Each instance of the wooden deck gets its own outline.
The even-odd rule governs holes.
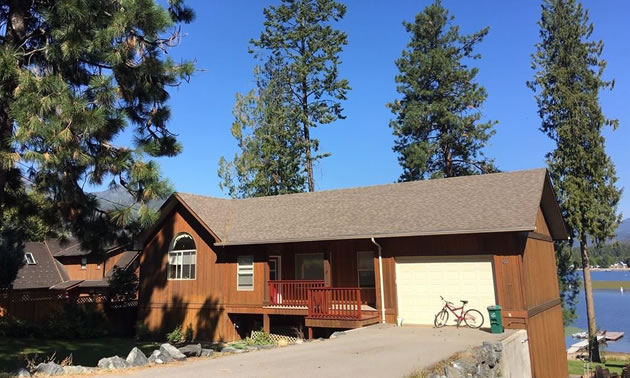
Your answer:
[[[375,310],[374,312],[363,313],[360,319],[334,319],[328,318],[324,319],[320,318],[315,318],[305,317],[305,326],[310,328],[311,327],[334,328],[360,328],[369,325],[375,324],[379,322],[379,318],[378,314]]]

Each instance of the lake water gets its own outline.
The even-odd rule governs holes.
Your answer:
[[[599,329],[611,331],[621,331],[625,332],[625,336],[618,341],[608,343],[606,350],[618,352],[630,352],[630,291],[626,291],[623,295],[619,289],[613,290],[606,290],[598,289],[593,292],[594,296],[596,320]],[[596,271],[591,273],[592,281],[630,281],[630,271]],[[581,291],[578,297],[579,302],[577,306],[577,318],[572,325],[581,329],[587,330],[587,321],[585,301],[583,291]],[[566,339],[567,346],[579,341],[578,339],[574,339],[569,336]]]

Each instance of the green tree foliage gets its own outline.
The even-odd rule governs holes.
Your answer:
[[[536,45],[537,51],[532,58],[532,65],[536,73],[528,85],[534,92],[542,121],[541,130],[556,143],[556,149],[547,155],[549,167],[563,213],[571,232],[580,244],[589,328],[589,352],[594,361],[600,361],[598,344],[595,339],[596,327],[589,262],[588,241],[602,242],[612,237],[621,219],[616,210],[621,192],[615,185],[617,179],[613,162],[605,151],[602,129],[608,126],[616,128],[619,122],[609,119],[603,115],[599,102],[599,89],[612,88],[614,83],[601,78],[607,63],[600,58],[603,48],[603,42],[589,40],[594,28],[588,17],[588,13],[577,0],[545,0],[542,5],[542,15],[539,23],[541,41]]]
[[[139,281],[138,277],[133,269],[126,269],[116,266],[113,269],[112,275],[108,278],[109,286],[109,292],[110,300],[117,301],[130,301],[136,299],[138,291]]]
[[[292,114],[290,104],[291,94],[284,68],[278,65],[278,60],[272,57],[262,68],[256,67],[257,88],[245,95],[237,94],[233,112],[235,120],[232,126],[232,135],[237,139],[241,154],[236,154],[232,162],[220,157],[218,175],[223,181],[219,186],[235,198],[242,198],[304,192],[306,182],[303,174],[301,162],[305,146],[302,142],[300,128]]]
[[[563,320],[565,327],[570,325],[577,317],[576,308],[578,301],[578,296],[581,285],[581,281],[576,269],[576,265],[574,262],[572,250],[570,241],[564,241],[555,243],[556,258],[560,295],[562,300]]]
[[[346,11],[345,5],[331,0],[282,0],[280,6],[270,6],[264,10],[264,29],[257,40],[252,39],[250,43],[255,50],[250,50],[265,62],[272,56],[277,59],[284,70],[291,95],[288,99],[288,111],[301,126],[301,143],[305,146],[301,160],[307,176],[308,191],[315,191],[313,168],[313,162],[329,155],[319,153],[319,141],[311,136],[311,128],[345,118],[341,104],[350,88],[347,80],[339,77],[338,67],[340,63],[339,56],[347,42],[346,33],[332,28],[332,23],[342,19]]]
[[[400,73],[395,77],[398,92],[403,97],[387,105],[397,117],[389,123],[396,138],[394,150],[399,155],[398,160],[403,169],[400,181],[468,175],[495,171],[493,161],[485,157],[482,151],[493,133],[494,121],[481,122],[482,115],[480,109],[487,96],[485,89],[474,81],[479,69],[467,67],[467,63],[481,57],[472,50],[488,33],[488,27],[468,36],[460,35],[458,26],[452,25],[454,18],[442,5],[441,0],[437,0],[417,15],[414,22],[403,22],[404,27],[411,35],[411,40],[396,63]]]
[[[84,247],[102,253],[103,247],[136,232],[140,225],[152,222],[157,215],[146,206],[150,200],[166,196],[171,190],[167,182],[160,178],[158,166],[146,158],[176,155],[182,148],[166,126],[170,116],[168,88],[188,79],[194,70],[190,62],[175,62],[167,56],[168,50],[178,43],[180,34],[177,24],[191,22],[194,13],[178,0],[170,0],[166,9],[153,0],[123,0],[101,1],[73,0],[45,1],[18,1],[0,0],[0,214],[2,243],[9,247],[0,249],[3,262],[20,253],[24,239],[41,239],[44,235],[71,233],[80,238]],[[133,196],[138,204],[109,211],[99,210],[97,198],[83,191],[85,185],[108,184],[124,186]],[[116,145],[116,137],[129,128],[136,139],[133,146]],[[3,266],[1,283],[13,282],[18,265]]]

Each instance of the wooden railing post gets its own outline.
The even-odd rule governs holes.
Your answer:
[[[312,289],[309,289],[307,292],[308,305],[307,306],[308,312],[308,316],[311,317],[313,316],[313,310],[312,293]]]
[[[360,320],[361,320],[362,316],[361,311],[362,311],[361,294],[361,290],[357,288],[356,290],[357,304],[357,319]]]

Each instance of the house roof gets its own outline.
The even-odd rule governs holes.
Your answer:
[[[111,276],[115,267],[119,267],[123,269],[127,269],[138,257],[140,255],[140,251],[127,251],[123,252],[120,258],[109,271],[105,275],[105,279]]]
[[[65,281],[68,279],[68,275],[64,268],[53,256],[46,242],[26,242],[24,250],[25,253],[32,253],[36,263],[32,265],[25,264],[18,272],[17,278],[13,282],[13,289],[46,289]]]
[[[325,191],[243,199],[223,199],[176,192],[163,206],[162,213],[169,213],[175,203],[182,203],[210,230],[217,240],[215,244],[225,246],[236,245],[346,239],[499,232],[534,231],[538,208],[542,205],[553,239],[564,239],[568,237],[546,168],[522,171],[420,181]]]

